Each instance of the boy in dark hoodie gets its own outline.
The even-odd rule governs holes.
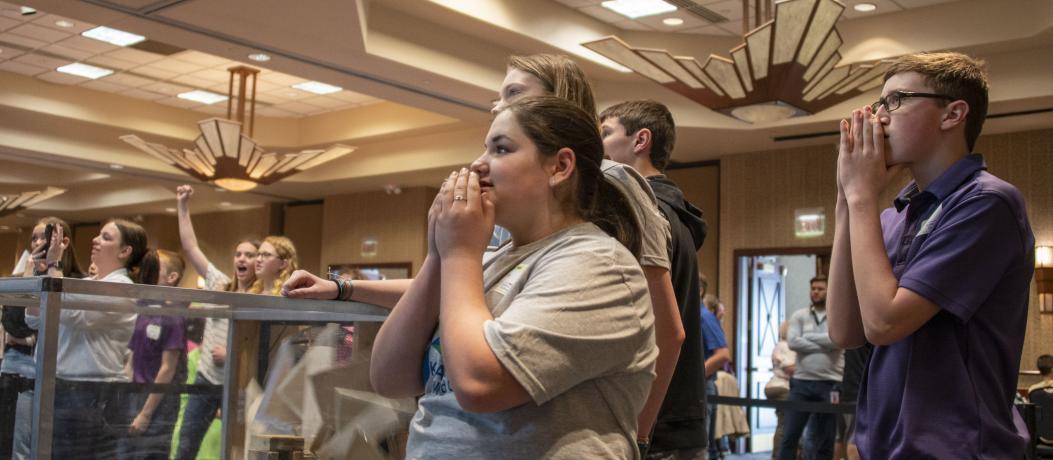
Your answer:
[[[689,203],[675,183],[663,175],[675,142],[675,123],[666,106],[653,101],[629,101],[614,105],[601,113],[601,131],[606,156],[617,162],[631,166],[647,179],[657,197],[659,207],[669,222],[672,238],[669,250],[673,286],[686,336],[671,384],[659,414],[651,440],[649,458],[705,458],[708,435],[705,399],[705,377],[703,365],[697,252],[703,244],[707,229],[701,210]]]

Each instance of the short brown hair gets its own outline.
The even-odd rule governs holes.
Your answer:
[[[182,256],[175,252],[163,249],[158,249],[157,254],[160,260],[162,266],[167,267],[168,272],[173,273],[178,273],[178,277],[175,282],[175,285],[178,285],[182,279],[185,268],[185,261]]]
[[[1053,372],[1053,355],[1044,354],[1039,357],[1037,361],[1036,365],[1041,375],[1045,376]]]
[[[821,274],[817,275],[811,279],[809,285],[810,285],[817,282],[821,282],[825,284],[829,283],[828,282],[827,277],[828,276]]]
[[[610,118],[617,118],[619,123],[624,127],[627,135],[631,135],[643,129],[648,129],[652,135],[652,143],[649,158],[652,166],[664,173],[676,141],[675,123],[669,110],[665,105],[651,100],[638,100],[618,103],[608,108],[601,113],[600,118],[601,122]]]
[[[936,53],[921,53],[908,55],[897,58],[883,76],[885,81],[898,73],[915,72],[924,76],[926,82],[935,92],[947,95],[955,100],[964,100],[969,106],[966,122],[965,133],[968,150],[972,151],[983,127],[988,108],[988,80],[983,61],[972,58],[964,54],[952,52],[940,52]]]
[[[554,96],[569,101],[583,110],[595,121],[597,111],[591,85],[582,69],[573,61],[566,56],[554,54],[537,54],[525,56],[513,56],[509,58],[508,67],[520,70],[531,74],[540,79],[548,91]]]

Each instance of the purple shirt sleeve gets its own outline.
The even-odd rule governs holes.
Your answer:
[[[184,350],[186,347],[185,324],[185,319],[181,317],[165,317],[165,336],[163,339],[163,350]]]
[[[924,297],[964,322],[968,321],[993,290],[1013,261],[1020,259],[1023,249],[1016,218],[1004,198],[996,193],[981,193],[943,211],[945,215],[938,217],[939,221],[929,234],[916,237],[927,239],[918,246],[918,253],[900,277],[900,285]]]

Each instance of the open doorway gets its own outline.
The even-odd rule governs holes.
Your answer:
[[[735,273],[736,337],[734,354],[741,395],[753,399],[764,399],[764,386],[772,377],[772,352],[779,339],[779,327],[782,322],[800,308],[806,308],[810,305],[809,280],[818,274],[827,274],[831,247],[808,248],[782,248],[739,250],[734,253],[736,268]],[[776,424],[775,410],[768,408],[751,408],[746,411],[751,433],[746,451],[753,452],[770,451]]]

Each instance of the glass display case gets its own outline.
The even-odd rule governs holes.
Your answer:
[[[372,305],[350,302],[301,300],[259,295],[60,278],[38,277],[32,278],[0,278],[0,305],[27,307],[26,314],[38,324],[35,389],[32,398],[32,446],[34,458],[52,458],[53,440],[63,442],[80,434],[56,423],[56,400],[65,404],[70,392],[86,391],[113,396],[114,408],[125,410],[127,394],[210,394],[221,398],[221,458],[280,458],[275,454],[295,452],[294,458],[394,458],[414,407],[413,401],[389,401],[371,392],[368,375],[368,358],[373,336],[389,310]],[[92,359],[84,350],[99,344],[90,344],[92,333],[130,337],[128,318],[132,316],[224,320],[229,325],[225,361],[219,364],[225,385],[195,383],[139,384],[111,378],[78,378],[72,370],[84,367],[71,353],[80,353]],[[107,425],[112,424],[118,440],[128,432],[132,417],[124,415],[126,424],[116,423],[107,415],[98,417]],[[69,335],[77,327],[96,328],[80,336]],[[89,327],[74,321],[85,317],[95,318]],[[146,331],[152,340],[156,338],[157,329]]]

